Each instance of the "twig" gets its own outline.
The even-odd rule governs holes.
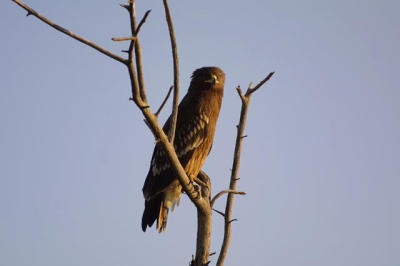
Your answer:
[[[225,213],[222,212],[213,208],[212,210],[216,212],[222,216],[225,217]]]
[[[133,41],[137,39],[136,38],[135,36],[129,36],[125,37],[113,37],[112,40],[115,41],[125,41],[129,40]]]
[[[271,78],[274,72],[272,72],[258,84],[253,88],[251,88],[251,82],[245,95],[244,96],[241,89],[239,85],[236,89],[242,101],[242,104],[239,125],[237,127],[237,134],[234,155],[231,177],[230,182],[229,189],[236,190],[236,185],[238,178],[238,173],[240,162],[241,149],[243,140],[244,132],[250,100],[252,93],[258,89],[266,82]],[[216,266],[223,266],[227,253],[230,241],[231,235],[231,223],[236,219],[232,219],[232,210],[234,195],[233,193],[229,193],[226,204],[225,213],[225,218],[224,237],[217,263]]]
[[[124,8],[129,12],[129,5],[125,4],[120,4],[120,6]]]
[[[237,194],[242,195],[246,195],[246,193],[242,191],[239,191],[227,189],[228,190],[223,190],[216,194],[213,198],[210,203],[211,207],[213,206],[216,200],[224,194],[227,193]]]
[[[169,89],[169,90],[165,98],[155,114],[155,116],[158,116],[161,111],[165,105],[172,91],[173,87],[172,85]]]
[[[139,23],[137,27],[136,32],[135,31],[136,36],[138,35],[142,26],[145,22],[147,18],[151,11],[152,10],[148,10],[143,17]]]
[[[167,0],[163,0],[164,6],[169,32],[171,43],[172,53],[173,57],[174,79],[174,90],[172,118],[170,129],[168,133],[170,143],[173,143],[175,135],[176,124],[178,112],[179,90],[179,68],[177,48],[173,24]]]
[[[47,18],[43,16],[24,3],[18,0],[11,0],[14,2],[24,9],[28,12],[28,15],[32,15],[36,17],[45,23],[57,30],[93,48],[102,53],[115,60],[124,64],[127,64],[127,60],[109,51],[95,43],[83,37],[72,32],[71,31],[60,26],[55,23]]]
[[[263,85],[273,76],[274,72],[269,73],[261,82],[260,82],[253,88],[252,89],[250,85],[245,95],[248,96],[253,93],[257,90]]]

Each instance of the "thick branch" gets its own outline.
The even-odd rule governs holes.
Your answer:
[[[174,93],[173,104],[172,119],[169,133],[168,134],[170,142],[173,143],[175,134],[176,124],[178,112],[179,90],[179,68],[177,48],[173,24],[167,0],[163,0],[166,17],[167,22],[170,36],[172,52],[173,57],[174,79]]]
[[[205,186],[201,186],[201,196],[204,202],[204,206],[207,208],[197,208],[197,224],[198,222],[197,229],[196,254],[195,259],[191,264],[197,266],[201,266],[208,265],[209,259],[209,254],[211,238],[212,224],[212,210],[209,199],[211,192],[211,181],[207,174],[203,171],[199,171],[198,177]]]
[[[11,0],[14,2],[24,9],[28,12],[28,15],[33,15],[44,22],[45,23],[59,31],[91,47],[113,59],[120,62],[124,64],[127,64],[127,60],[103,48],[97,44],[91,41],[87,40],[87,39],[72,32],[58,25],[52,21],[45,17],[40,14],[24,3],[18,0]]]
[[[272,71],[270,74],[253,89],[252,89],[250,85],[245,95],[244,96],[239,86],[237,88],[238,93],[242,101],[242,105],[239,124],[237,128],[237,134],[234,155],[232,170],[229,188],[231,190],[236,190],[236,186],[238,173],[240,162],[241,149],[242,145],[247,116],[250,100],[252,93],[262,86],[274,73]],[[229,193],[227,200],[224,216],[225,222],[224,233],[224,237],[222,245],[218,260],[216,266],[223,266],[226,257],[230,241],[231,235],[232,213],[232,209],[234,197],[234,193]]]
[[[208,203],[206,212],[198,209],[197,214],[198,219],[197,236],[196,247],[195,266],[204,266],[209,264],[210,240],[211,240],[212,218],[212,210],[208,202]]]

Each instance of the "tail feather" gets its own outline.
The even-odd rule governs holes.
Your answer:
[[[163,200],[160,207],[159,214],[157,221],[157,231],[160,233],[166,230],[167,221],[168,217],[168,210],[169,210],[165,205],[164,200]]]
[[[151,227],[157,218],[158,218],[162,201],[163,201],[163,196],[161,192],[159,195],[155,196],[155,197],[145,201],[145,207],[142,218],[142,229],[144,233],[148,227]]]
[[[165,205],[165,201],[163,198],[163,193],[161,193],[155,197],[145,201],[145,209],[143,213],[142,220],[142,229],[144,233],[148,227],[151,227],[154,223],[156,219],[157,221],[157,229],[159,233],[160,233],[166,230],[168,215],[169,210],[167,206]]]

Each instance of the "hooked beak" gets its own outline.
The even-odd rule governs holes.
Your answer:
[[[214,84],[219,83],[218,78],[216,75],[212,74],[210,79],[205,81],[205,82],[210,83],[216,85]]]

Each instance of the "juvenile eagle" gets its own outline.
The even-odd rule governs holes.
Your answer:
[[[211,149],[218,117],[222,101],[225,77],[224,71],[217,67],[204,67],[194,71],[192,75],[192,79],[187,93],[179,104],[174,145],[177,155],[188,176],[192,181],[198,174],[205,160]],[[167,222],[168,212],[171,207],[172,211],[174,207],[179,201],[182,188],[161,144],[157,143],[154,149],[148,174],[143,187],[143,192],[145,200],[145,207],[142,219],[142,230],[146,231],[147,226],[151,227],[156,219],[158,232],[165,231]],[[163,128],[164,132],[168,133],[170,126],[171,117],[169,117]]]

